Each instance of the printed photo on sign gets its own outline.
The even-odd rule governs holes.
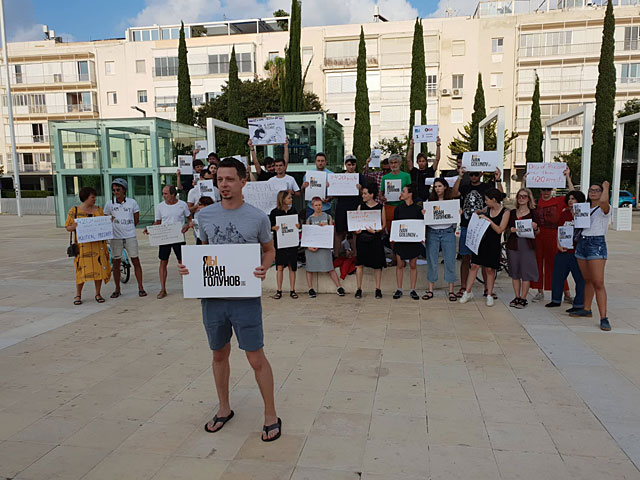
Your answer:
[[[180,169],[181,175],[193,175],[192,162],[193,158],[189,155],[178,155],[178,169]]]
[[[468,172],[476,171],[483,172],[494,172],[496,168],[502,168],[502,162],[500,159],[497,151],[483,151],[479,152],[463,152],[462,166],[465,167]]]
[[[286,141],[286,134],[284,117],[261,117],[259,118],[248,118],[248,124],[249,134],[252,141],[253,145],[269,145],[284,144]]]
[[[208,144],[207,140],[202,140],[198,141],[195,141],[194,146],[194,150],[196,154],[196,159],[203,159],[201,160],[207,159],[208,155]]]
[[[112,216],[95,216],[97,217],[79,218],[75,218],[77,241],[79,243],[85,243],[97,241],[108,240],[113,238],[113,231]]]
[[[354,211],[347,211],[348,231],[354,232],[352,231],[366,230],[370,228],[374,230],[380,230],[382,227],[381,210],[356,210]]]
[[[516,233],[518,237],[525,238],[534,239],[535,235],[533,231],[532,220],[530,219],[525,219],[523,220],[516,220],[515,223]]]
[[[334,229],[334,225],[327,225],[323,226],[317,225],[306,225],[302,225],[302,237],[300,245],[303,247],[322,248],[333,248]]]
[[[490,223],[487,219],[482,219],[475,213],[473,213],[467,228],[467,233],[465,245],[477,256],[480,243],[486,231],[490,227]]]
[[[359,180],[359,173],[338,173],[336,174],[330,174],[326,177],[329,184],[327,191],[327,196],[354,196],[360,194],[357,187]]]
[[[184,236],[182,232],[183,225],[177,223],[173,224],[167,224],[151,225],[147,227],[147,231],[149,234],[149,242],[150,246],[157,246],[178,243],[184,242]]]
[[[200,192],[200,196],[207,196],[211,198],[216,202],[220,201],[219,192],[217,188],[213,184],[213,179],[201,179],[198,183],[198,187]]]
[[[392,221],[390,237],[390,241],[395,242],[421,242],[425,240],[425,226],[423,220],[414,219],[410,220],[396,220]]]
[[[434,201],[424,202],[423,206],[425,211],[424,220],[424,225],[438,225],[460,223],[460,204],[459,200],[445,200],[443,201]]]
[[[247,182],[243,189],[243,196],[245,202],[263,211],[268,215],[276,207],[277,201],[277,197],[279,190],[279,186],[267,181],[255,182]]]
[[[402,181],[399,179],[386,179],[385,182],[385,190],[384,195],[387,201],[390,202],[395,201],[399,201],[401,193],[402,187]]]
[[[219,298],[240,297],[253,298],[261,296],[261,280],[255,277],[254,272],[261,262],[260,244],[233,244],[231,245],[216,245],[182,246],[182,263],[189,269],[189,274],[182,276],[184,298]]]
[[[315,197],[319,197],[322,199],[326,198],[327,171],[307,171],[305,176],[306,180],[309,184],[305,190],[305,200],[310,201]]]
[[[438,125],[413,125],[413,139],[415,143],[425,143],[436,142],[438,135]]]
[[[566,177],[564,173],[567,167],[567,164],[563,162],[551,162],[547,163],[528,163],[527,165],[526,188],[566,188]]]
[[[372,168],[379,168],[381,163],[382,151],[381,149],[372,149],[370,154],[370,158],[369,167]]]
[[[298,215],[292,215],[276,216],[276,225],[280,228],[276,231],[277,245],[278,249],[293,247],[297,247],[300,242],[299,230],[297,226],[299,223]]]
[[[582,229],[590,228],[591,224],[590,217],[590,212],[591,210],[590,203],[587,202],[583,203],[576,203],[573,205],[574,217],[574,227]]]
[[[568,249],[573,249],[574,245],[573,246],[574,228],[572,225],[566,225],[558,227],[558,241],[561,247]]]

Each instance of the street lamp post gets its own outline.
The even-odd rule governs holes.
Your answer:
[[[143,117],[146,117],[146,111],[136,106],[131,106],[130,108],[135,110],[143,114]]]

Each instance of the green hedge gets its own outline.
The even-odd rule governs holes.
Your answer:
[[[53,196],[53,191],[25,190],[22,190],[21,193],[22,198],[45,198],[49,196]],[[2,193],[2,198],[15,198],[15,190],[4,189],[0,192]]]

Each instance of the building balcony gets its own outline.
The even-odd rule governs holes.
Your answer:
[[[40,147],[49,149],[49,135],[15,135],[16,145],[26,145]],[[5,145],[10,145],[11,143],[10,135],[6,135],[5,140]]]
[[[86,84],[96,85],[95,75],[92,73],[74,73],[70,74],[66,73],[57,73],[45,75],[28,75],[25,73],[17,73],[13,72],[11,75],[11,85],[13,89],[20,89],[32,87],[37,87],[53,85]],[[2,85],[6,85],[6,80],[4,76],[2,78]]]
[[[51,174],[52,172],[51,163],[42,162],[26,163],[20,162],[18,166],[19,170],[19,173],[30,173]],[[5,163],[5,174],[13,174],[14,172],[13,163],[9,158]]]
[[[596,43],[567,44],[561,45],[537,46],[520,46],[518,50],[518,59],[520,62],[532,60],[538,60],[542,58],[550,59],[573,57],[591,57],[600,58],[601,42]],[[640,40],[635,40],[619,41],[615,42],[615,55],[640,55]]]
[[[324,57],[324,67],[329,69],[336,68],[351,68],[357,66],[357,56],[351,56],[347,57]],[[372,56],[367,56],[367,66],[371,66],[375,67],[379,65],[379,61],[378,56]]]
[[[19,117],[27,117],[53,115],[76,115],[91,116],[98,112],[98,106],[90,104],[67,104],[65,105],[38,105],[14,106],[13,111],[14,116]],[[3,114],[8,114],[8,108],[4,105],[3,110]]]
[[[543,77],[540,81],[540,94],[542,97],[547,96],[555,96],[560,95],[564,96],[575,95],[591,96],[595,95],[597,79],[584,79],[581,77],[573,77],[567,78],[563,77],[561,78],[553,78],[547,79]],[[618,77],[616,80],[616,88],[617,92],[640,91],[640,77]],[[532,95],[534,90],[535,82],[527,82],[517,84],[517,97],[527,97]]]

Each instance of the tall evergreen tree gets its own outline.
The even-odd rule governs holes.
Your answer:
[[[615,27],[615,20],[613,10],[613,1],[608,1],[604,21],[600,58],[598,67],[599,73],[595,94],[596,102],[593,133],[593,142],[591,150],[591,182],[601,182],[605,180],[611,181],[614,151],[614,117],[616,86],[616,72],[614,64],[614,57],[615,43],[614,39]]]
[[[241,82],[238,76],[238,69],[235,51],[235,47],[233,45],[229,65],[228,90],[227,115],[230,123],[241,126],[244,120],[241,109],[239,107],[241,100]],[[243,135],[228,131],[228,148],[230,152],[235,152],[234,155],[246,151],[246,141]]]
[[[486,116],[486,111],[484,93],[482,82],[482,77],[481,73],[478,73],[478,81],[474,101],[474,108],[471,121],[471,130],[470,151],[477,151],[479,143],[478,140],[478,127],[480,123]],[[485,141],[486,139],[486,133],[485,135]],[[486,147],[486,141],[485,143],[485,149]]]
[[[541,121],[540,98],[539,78],[536,73],[535,86],[532,101],[531,113],[529,129],[527,141],[527,146],[525,155],[527,163],[536,162],[542,162],[543,160],[542,144],[543,140],[543,134]]]
[[[178,51],[178,95],[176,109],[176,118],[177,122],[189,125],[194,125],[195,118],[191,98],[190,77],[187,59],[187,50],[184,29],[184,24],[181,22]]]
[[[366,46],[363,28],[361,27],[357,65],[356,93],[355,98],[355,120],[353,134],[353,154],[357,157],[358,167],[362,167],[366,161],[370,154],[371,136],[370,113],[370,105],[366,80],[366,71],[367,61]]]
[[[285,51],[285,62],[284,85],[282,85],[282,98],[281,110],[284,112],[297,112],[303,110],[303,96],[302,73],[300,44],[301,30],[301,5],[299,0],[292,0],[289,34],[289,44]]]
[[[410,123],[409,134],[409,138],[412,138],[412,129],[415,123],[415,111],[421,111],[421,125],[426,124],[426,111],[427,107],[426,94],[426,70],[424,44],[423,31],[423,27],[420,19],[416,17],[412,49],[412,55],[410,101],[410,115],[409,119]],[[427,152],[427,144],[422,144],[421,151],[426,154]]]

